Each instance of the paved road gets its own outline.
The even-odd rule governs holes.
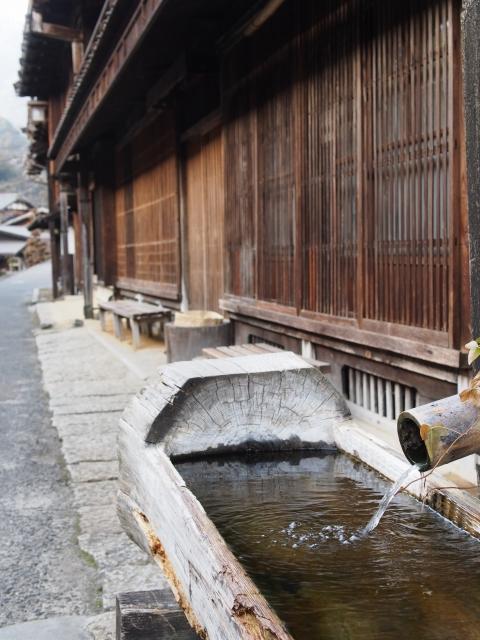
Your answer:
[[[96,572],[82,556],[76,541],[77,522],[58,437],[51,423],[47,397],[43,389],[35,342],[32,333],[32,316],[27,303],[35,287],[49,286],[49,265],[45,264],[0,280],[0,583],[0,627],[24,621],[54,616],[96,613],[97,607],[97,593]]]

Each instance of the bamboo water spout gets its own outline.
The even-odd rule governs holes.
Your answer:
[[[399,440],[404,453],[408,460],[413,464],[419,465],[421,471],[426,471],[434,467],[480,452],[480,378],[475,377],[469,388],[459,394],[436,401],[401,413],[398,418],[397,427]]]

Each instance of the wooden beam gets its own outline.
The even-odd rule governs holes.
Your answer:
[[[462,365],[460,351],[414,339],[415,328],[411,328],[412,339],[392,335],[387,333],[383,334],[373,331],[369,331],[337,322],[337,318],[329,318],[322,316],[317,319],[303,316],[297,316],[256,304],[255,301],[227,296],[219,302],[221,309],[235,315],[235,319],[243,319],[248,324],[251,318],[278,324],[321,336],[327,336],[346,342],[351,342],[364,347],[379,348],[386,352],[400,353],[404,356],[438,364],[450,368],[458,368]]]
[[[81,30],[61,25],[45,22],[43,20],[43,16],[38,12],[32,11],[31,20],[31,32],[35,34],[50,38],[67,42],[71,42],[82,41],[82,34]]]
[[[470,262],[471,316],[472,337],[480,336],[480,179],[480,128],[478,124],[480,120],[480,77],[478,73],[478,69],[480,62],[480,42],[478,38],[478,30],[480,26],[480,0],[473,0],[469,2],[463,0],[463,6],[461,40],[463,55],[463,77],[467,182],[468,206],[468,230]],[[473,367],[478,368],[478,359]]]
[[[158,107],[167,96],[172,92],[176,85],[180,83],[187,75],[187,65],[185,53],[183,54],[165,71],[160,78],[147,93],[146,102],[147,110]]]
[[[225,50],[230,49],[245,37],[250,37],[263,26],[264,23],[273,16],[280,7],[284,4],[285,0],[268,0],[259,6],[259,3],[254,4],[253,9],[236,24],[231,31],[226,34],[219,40],[218,45],[220,48]]]
[[[83,272],[84,313],[85,319],[93,319],[93,263],[90,247],[91,206],[90,195],[88,189],[86,176],[84,172],[79,172],[78,177],[78,200],[81,223],[82,268]]]
[[[108,60],[102,68],[96,81],[84,102],[78,104],[78,89],[69,108],[65,111],[55,134],[49,153],[50,157],[56,159],[58,168],[61,169],[72,152],[89,123],[95,115],[125,67],[130,61],[139,44],[151,28],[167,0],[139,0],[138,5],[125,30],[118,39],[115,47]],[[80,111],[74,116],[74,110],[78,107]]]
[[[68,193],[62,186],[60,193],[60,223],[61,245],[61,258],[62,280],[62,294],[65,295],[72,293],[72,284],[70,276],[69,261],[68,231],[69,227],[68,212]]]
[[[121,640],[145,640],[145,638],[174,638],[178,640],[194,640],[200,638],[189,625],[183,612],[176,602],[172,592],[168,589],[145,591],[118,594],[116,600],[116,639]]]
[[[451,383],[456,385],[458,380],[458,373],[454,370],[450,370],[417,360],[413,360],[403,356],[385,352],[381,348],[375,349],[352,342],[317,334],[313,336],[308,332],[290,327],[284,328],[269,322],[252,318],[245,318],[229,312],[228,316],[231,321],[235,323],[236,331],[241,327],[244,331],[246,336],[252,332],[266,334],[266,339],[285,341],[295,340],[299,341],[304,340],[312,341],[315,345],[318,356],[327,361],[334,361],[337,352],[342,363],[346,354],[370,361],[379,366],[386,363],[392,367],[402,370],[416,373],[423,376]],[[296,352],[292,346],[287,346],[287,348]]]
[[[182,133],[180,139],[182,143],[196,138],[201,138],[220,126],[221,126],[223,117],[221,109],[216,109],[206,116],[202,118]]]
[[[51,252],[52,284],[52,294],[55,301],[59,296],[59,281],[61,273],[60,272],[60,240],[55,220],[53,213],[56,209],[54,185],[54,181],[50,173],[50,167],[48,167],[48,202],[50,214],[48,226],[49,226]]]
[[[76,76],[80,70],[83,62],[84,56],[84,47],[83,42],[79,41],[75,41],[71,43],[72,58],[72,62],[73,72]]]

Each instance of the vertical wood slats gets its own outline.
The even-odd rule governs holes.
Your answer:
[[[453,264],[458,271],[456,260],[455,194],[459,187],[452,160],[453,140],[458,126],[454,112],[452,69],[458,64],[452,32],[458,9],[457,0],[408,0],[403,3],[383,3],[378,0],[353,0],[343,3],[306,1],[299,3],[287,2],[262,30],[230,51],[225,62],[222,86],[226,119],[226,172],[227,290],[231,294],[268,301],[330,316],[382,323],[405,325],[449,333],[455,300]]]
[[[226,288],[231,293],[252,298],[256,297],[256,228],[255,213],[256,207],[255,192],[254,123],[254,115],[250,107],[251,92],[248,87],[240,86],[229,97],[229,113],[231,120],[224,133],[225,141],[225,213],[225,248],[228,259],[226,266]]]
[[[260,299],[275,301],[292,307],[295,303],[294,271],[295,243],[295,219],[296,211],[294,178],[293,113],[293,93],[290,86],[284,90],[283,86],[286,76],[292,78],[293,65],[291,57],[286,49],[280,49],[262,68],[256,79],[255,86],[255,93],[257,104],[257,133],[258,141],[257,162],[258,200],[257,223],[261,231],[258,255],[258,289],[257,294]]]
[[[357,171],[356,106],[356,57],[354,52],[357,33],[357,23],[349,19],[346,3],[336,10],[337,2],[309,3],[309,10],[304,17],[306,29],[310,23],[314,25],[299,42],[300,46],[306,50],[305,59],[306,128],[304,142],[308,153],[303,166],[304,214],[302,253],[304,262],[304,308],[333,316],[354,317],[356,310],[357,206],[356,195]],[[333,34],[328,33],[332,14],[339,22]]]
[[[165,114],[139,133],[130,144],[117,153],[117,186],[116,190],[117,242],[117,276],[120,282],[126,279],[138,284],[139,291],[147,282],[166,286],[171,293],[179,290],[180,281],[177,159],[175,147],[175,131],[171,114]]]
[[[382,417],[392,420],[401,412],[410,409],[417,404],[417,392],[415,388],[374,375],[346,365],[344,369],[344,378],[343,391],[347,399],[357,405]]]
[[[410,20],[402,20],[397,3],[386,3],[366,17],[374,31],[383,34],[365,45],[364,84],[366,95],[366,107],[364,111],[364,131],[372,134],[373,148],[366,160],[366,213],[369,229],[369,241],[364,245],[366,290],[364,300],[366,318],[395,323],[407,324],[447,332],[449,324],[449,274],[451,258],[449,247],[449,227],[453,213],[446,196],[453,188],[449,169],[450,119],[452,108],[452,96],[449,90],[451,53],[448,42],[448,34],[452,27],[448,17],[449,2],[429,3],[423,11],[414,11],[420,5],[412,0]]]
[[[225,98],[226,111],[229,122],[225,134],[226,164],[226,247],[228,258],[227,280],[229,292],[295,306],[295,270],[296,218],[295,161],[293,107],[295,101],[293,88],[294,68],[291,45],[287,43],[292,16],[295,12],[290,3],[280,9],[281,24],[268,22],[263,28],[268,31],[262,39],[249,39],[240,43],[240,54],[226,59],[224,75],[227,83],[235,79]]]
[[[196,309],[218,310],[218,302],[223,293],[224,284],[223,255],[224,184],[223,151],[221,130],[217,129],[199,139],[188,143],[185,152],[185,185],[187,246],[188,250],[187,261],[187,284],[189,308]]]

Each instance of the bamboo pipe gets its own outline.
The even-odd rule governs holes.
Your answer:
[[[405,455],[412,464],[417,464],[421,471],[426,471],[434,467],[480,452],[480,383],[474,379],[471,386],[460,394],[445,398],[401,413],[397,421],[397,430],[400,444]]]

